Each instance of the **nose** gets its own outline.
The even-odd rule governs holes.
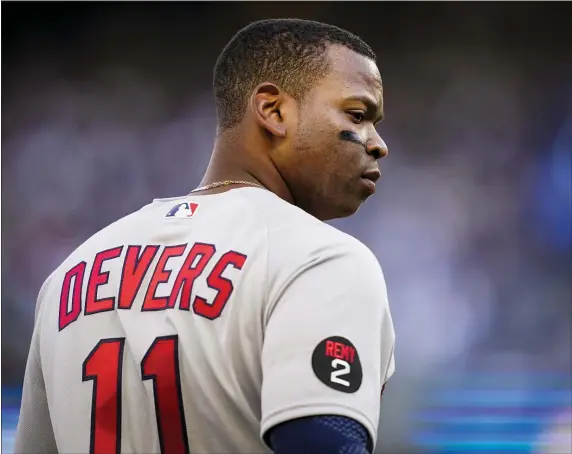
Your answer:
[[[374,130],[373,137],[368,140],[366,147],[366,152],[377,160],[387,156],[388,152],[388,149],[385,143],[375,129]]]

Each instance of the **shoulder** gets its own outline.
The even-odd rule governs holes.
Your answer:
[[[310,280],[323,289],[325,284],[333,291],[348,291],[358,286],[364,289],[369,289],[381,295],[385,294],[385,281],[381,267],[373,252],[364,244],[354,237],[334,227],[315,218],[297,207],[286,202],[271,193],[244,191],[243,195],[252,198],[266,231],[268,301],[277,300],[289,286],[296,282],[307,289],[312,287]]]
[[[271,192],[257,190],[255,191],[243,191],[239,194],[250,201],[266,231],[268,236],[268,247],[277,253],[302,257],[321,253],[334,254],[342,254],[367,260],[378,261],[367,246],[354,237],[310,215],[299,208],[281,199]]]

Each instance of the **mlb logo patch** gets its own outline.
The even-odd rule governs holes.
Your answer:
[[[165,216],[167,218],[191,218],[195,213],[199,207],[199,203],[189,202],[185,202],[178,204],[171,209]]]

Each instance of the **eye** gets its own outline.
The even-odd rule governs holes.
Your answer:
[[[365,117],[365,113],[363,111],[359,111],[353,110],[355,111],[349,111],[348,113],[351,117],[354,122],[360,124],[358,123],[362,123]]]

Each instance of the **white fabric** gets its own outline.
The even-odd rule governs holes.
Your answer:
[[[160,452],[161,444],[158,427],[153,377],[142,378],[142,361],[151,373],[154,367],[169,367],[166,349],[158,355],[145,357],[158,337],[177,336],[180,390],[188,445],[192,453],[270,453],[262,438],[267,429],[288,419],[319,414],[340,414],[356,419],[367,428],[375,442],[379,414],[381,388],[394,372],[394,333],[382,270],[372,253],[357,240],[316,219],[264,189],[241,188],[214,195],[199,195],[157,200],[100,231],[73,252],[46,281],[38,298],[36,321],[26,373],[20,419],[15,446],[15,453],[88,453],[95,381],[84,376],[84,364],[98,343],[105,339],[123,339],[120,381],[120,449],[122,453]],[[347,393],[330,388],[315,376],[310,358],[319,342],[334,335],[349,339],[358,351],[364,378],[357,392]],[[169,297],[187,255],[196,242],[214,253],[201,273],[194,279],[191,293],[179,292],[172,309],[141,311],[155,270],[165,247],[180,246],[178,254],[165,262],[165,281],[157,284],[154,298]],[[158,246],[129,309],[118,309],[120,289],[126,294],[122,277],[128,246]],[[85,261],[81,295],[81,315],[60,330],[60,301],[66,272]],[[85,315],[86,296],[89,281],[99,278],[96,299],[116,298],[111,310]],[[207,318],[192,311],[196,296],[203,299],[202,307],[211,310],[216,297],[224,293],[225,285],[231,296],[218,316]],[[189,217],[165,216],[184,201],[198,204]],[[93,267],[96,254],[122,247],[117,256],[101,262],[100,274]],[[113,358],[98,358],[97,371],[114,371]],[[223,257],[245,258],[242,266],[216,264]],[[77,279],[71,279],[66,312],[72,311],[71,300]],[[115,401],[110,399],[98,411],[107,413]],[[85,370],[93,372],[96,364],[94,356]],[[199,257],[189,266],[197,267]],[[100,387],[105,379],[98,377]]]

